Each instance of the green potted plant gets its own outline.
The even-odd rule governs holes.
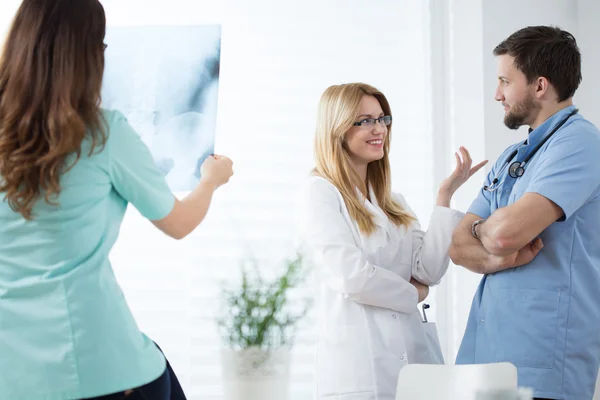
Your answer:
[[[293,258],[285,261],[282,273],[272,280],[267,281],[261,275],[256,260],[251,260],[251,269],[242,264],[240,285],[232,289],[223,288],[223,296],[225,309],[217,319],[217,323],[224,345],[221,353],[225,388],[225,400],[286,399],[288,394],[289,380],[290,352],[294,340],[298,322],[304,317],[312,304],[308,299],[295,300],[291,297],[294,290],[305,280],[306,274],[302,256],[298,254]]]

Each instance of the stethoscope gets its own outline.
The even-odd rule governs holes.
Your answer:
[[[422,304],[422,315],[423,313],[422,321],[423,323],[427,323],[428,321],[425,310],[430,308],[430,305],[428,304]]]
[[[544,144],[555,133],[567,122],[569,118],[578,113],[579,109],[575,109],[565,118],[536,146],[522,162],[518,160],[510,163],[513,158],[517,155],[519,149],[515,149],[507,158],[504,164],[489,186],[485,185],[483,186],[483,190],[490,192],[496,191],[502,184],[506,178],[499,182],[499,176],[501,176],[507,165],[510,164],[508,174],[511,178],[519,178],[523,176],[525,172],[525,167],[527,163]]]

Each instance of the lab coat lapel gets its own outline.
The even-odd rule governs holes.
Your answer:
[[[372,216],[377,229],[371,235],[367,235],[361,232],[360,237],[364,250],[368,253],[376,253],[393,241],[398,241],[398,231],[396,226],[389,220],[387,216],[379,206],[373,189],[369,184],[369,193],[370,201],[363,196],[357,188],[359,195],[363,200],[365,206]]]

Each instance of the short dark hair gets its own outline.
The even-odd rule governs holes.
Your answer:
[[[515,32],[497,46],[493,52],[495,56],[507,54],[514,58],[514,63],[517,68],[524,73],[530,83],[540,76],[545,77],[554,87],[558,94],[559,102],[572,98],[582,80],[581,67],[581,54],[573,35],[557,27],[549,26],[530,26]]]

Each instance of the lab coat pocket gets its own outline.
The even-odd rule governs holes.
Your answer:
[[[498,298],[498,303],[489,309],[488,318],[489,328],[496,331],[497,337],[500,338],[496,352],[497,361],[509,361],[519,367],[544,368],[549,369],[553,367],[560,295],[560,291],[554,290],[510,289],[501,289]]]
[[[425,363],[436,364],[445,364],[438,333],[436,324],[432,322],[426,322],[428,323],[423,323],[423,327],[425,335],[425,339],[429,351],[428,354],[428,359]]]
[[[371,378],[370,361],[367,339],[359,327],[351,326],[330,327],[328,332],[321,335],[318,351],[318,367],[319,391],[321,396],[328,396],[374,390]]]

